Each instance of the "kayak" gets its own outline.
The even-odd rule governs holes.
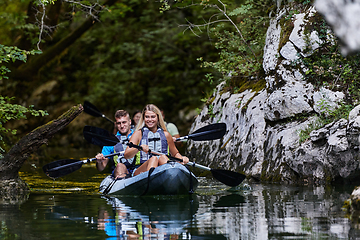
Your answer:
[[[144,172],[136,176],[130,178],[115,180],[111,175],[106,177],[100,184],[99,191],[104,194],[113,195],[135,195],[139,196],[146,195],[179,195],[190,194],[194,192],[198,185],[198,181],[194,174],[182,164],[175,162],[171,162],[157,167],[151,171]]]

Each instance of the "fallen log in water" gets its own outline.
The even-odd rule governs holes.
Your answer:
[[[27,184],[19,178],[18,172],[27,158],[39,149],[43,144],[47,144],[49,141],[55,134],[63,129],[83,111],[83,106],[80,104],[73,107],[56,119],[49,122],[35,129],[19,140],[9,151],[0,162],[0,198],[4,201],[16,201],[27,196],[29,192],[29,188]]]

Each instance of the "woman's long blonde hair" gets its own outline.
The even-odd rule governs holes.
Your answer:
[[[145,126],[144,116],[146,111],[151,111],[155,113],[157,115],[158,119],[158,127],[160,127],[165,131],[167,131],[167,129],[161,113],[160,109],[156,106],[153,104],[147,104],[142,111],[141,117],[136,127],[136,130],[138,130]]]

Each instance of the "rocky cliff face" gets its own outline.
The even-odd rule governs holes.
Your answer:
[[[339,180],[352,181],[360,174],[359,157],[360,105],[351,111],[348,119],[341,119],[326,125],[310,133],[310,138],[300,143],[299,131],[307,129],[317,123],[318,114],[329,109],[336,109],[347,95],[340,91],[335,91],[330,88],[314,86],[311,82],[305,80],[304,75],[307,70],[305,66],[298,60],[300,56],[304,57],[311,56],[317,48],[321,47],[324,39],[320,39],[317,31],[309,27],[317,13],[315,8],[311,7],[305,12],[293,16],[290,24],[284,24],[285,11],[280,11],[275,18],[270,21],[264,50],[263,67],[265,71],[266,88],[257,91],[249,89],[243,92],[234,94],[224,91],[224,82],[218,85],[211,102],[202,111],[192,126],[192,131],[211,123],[222,122],[227,123],[227,133],[221,140],[202,142],[190,142],[188,146],[188,156],[199,163],[218,168],[227,169],[242,172],[253,178],[266,181],[293,183],[317,183],[321,184]],[[332,35],[329,31],[325,41],[332,41]]]

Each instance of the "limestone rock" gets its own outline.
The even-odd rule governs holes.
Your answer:
[[[359,161],[360,105],[351,111],[348,119],[342,119],[324,125],[318,115],[323,115],[339,107],[345,97],[344,93],[323,87],[319,89],[311,83],[304,80],[304,75],[307,70],[302,64],[297,62],[297,57],[312,54],[317,48],[321,48],[321,42],[316,31],[306,32],[306,24],[312,24],[309,18],[317,13],[312,6],[307,12],[301,13],[293,17],[294,26],[286,42],[280,43],[282,29],[279,21],[284,17],[284,11],[280,10],[277,16],[272,19],[268,28],[264,52],[263,67],[265,71],[266,87],[260,91],[247,90],[241,93],[232,94],[223,90],[225,83],[219,84],[213,96],[192,125],[191,132],[210,123],[223,122],[227,124],[227,131],[223,139],[203,142],[188,141],[188,156],[203,165],[242,172],[253,179],[275,182],[310,184],[323,184],[338,180],[351,181],[357,179],[360,173]],[[308,138],[301,141],[301,134],[308,134]],[[329,36],[326,41],[330,43],[333,38]]]
[[[358,185],[353,191],[351,194],[350,198],[347,200],[348,204],[347,209],[349,212],[355,212],[360,213],[360,188]]]
[[[314,7],[312,7],[305,13],[301,13],[296,15],[296,18],[294,22],[294,28],[290,35],[289,40],[289,41],[293,43],[296,48],[300,50],[300,54],[304,56],[305,57],[310,56],[313,52],[315,50],[321,46],[319,45],[323,42],[319,39],[318,33],[314,30],[309,33],[311,34],[306,34],[305,31],[305,27],[307,24],[311,24],[312,23],[308,23],[308,19],[313,16],[316,12]]]

